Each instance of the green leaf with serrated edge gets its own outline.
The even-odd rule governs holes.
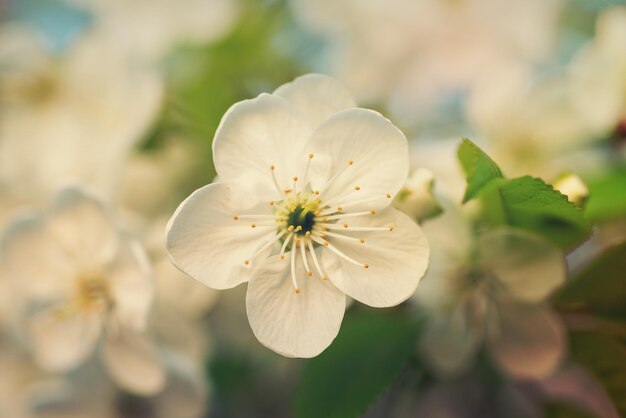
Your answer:
[[[626,346],[623,342],[605,335],[590,333],[592,332],[575,332],[570,335],[570,351],[573,359],[589,370],[604,388],[616,407],[620,416],[626,417]]]
[[[589,190],[589,198],[585,207],[587,217],[594,222],[599,222],[613,219],[626,217],[626,167],[609,170],[596,176],[585,179]]]
[[[489,223],[493,225],[507,225],[525,229],[543,236],[563,248],[569,248],[583,241],[591,233],[591,228],[582,211],[568,200],[565,196],[540,179],[526,176],[514,179],[494,181],[482,192],[483,213]]]
[[[317,357],[306,362],[295,398],[295,418],[349,418],[361,416],[366,410],[390,385],[406,365],[413,351],[419,327],[415,320],[408,318],[397,312],[388,313],[355,313],[346,320],[338,337],[328,349]]]
[[[626,321],[626,242],[609,248],[594,260],[572,279],[559,294],[556,300],[557,306],[561,309],[583,310],[592,314]]]
[[[497,164],[485,153],[481,149],[468,139],[464,138],[461,143],[458,150],[458,157],[466,177],[467,182],[467,186],[463,201],[464,203],[478,196],[483,188],[493,180],[499,178],[503,178],[503,174]]]

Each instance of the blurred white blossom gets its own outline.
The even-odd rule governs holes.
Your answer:
[[[545,58],[553,49],[559,15],[563,2],[559,0],[472,0],[456,1],[422,0],[365,1],[355,0],[292,0],[293,9],[302,22],[332,41],[331,70],[354,91],[358,92],[360,101],[383,101],[389,103],[393,111],[408,123],[431,115],[433,105],[441,98],[459,91],[472,90],[481,80],[492,80],[496,77],[536,63]]]
[[[61,190],[56,196],[51,206],[45,214],[27,212],[17,216],[7,227],[2,236],[1,259],[6,276],[10,278],[20,298],[19,319],[23,331],[38,364],[49,371],[68,371],[85,362],[97,348],[103,363],[111,376],[122,388],[141,394],[157,393],[164,386],[164,375],[156,347],[143,335],[153,297],[153,283],[149,264],[143,249],[133,240],[119,231],[108,208],[97,198],[76,186]]]
[[[623,48],[626,43],[626,6],[617,6],[605,10],[600,14],[596,23],[596,31],[595,38],[578,53],[572,64],[572,88],[579,117],[586,125],[586,133],[588,137],[595,138],[612,134],[626,119],[626,55]]]
[[[3,26],[0,31],[0,181],[15,193],[35,195],[45,198],[69,179],[78,180],[96,187],[107,195],[113,193],[119,179],[117,173],[133,145],[140,139],[160,108],[162,87],[158,77],[150,70],[132,65],[109,44],[83,37],[61,54],[53,54],[46,49],[45,41],[23,27]]]
[[[107,38],[132,57],[150,60],[161,58],[174,47],[184,43],[201,44],[213,41],[228,33],[238,16],[238,0],[180,0],[176,1],[166,0],[68,0],[93,12],[95,20],[93,30],[97,35]]]
[[[425,224],[424,228],[433,249],[431,266],[423,282],[423,289],[414,296],[420,304],[429,308],[432,314],[422,337],[421,350],[430,360],[431,368],[445,376],[454,376],[468,369],[481,346],[485,344],[493,360],[507,373],[517,378],[543,378],[553,372],[563,358],[565,349],[564,331],[559,318],[542,302],[565,281],[565,260],[559,249],[538,236],[517,229],[501,228],[480,234],[475,242],[471,235],[471,222],[453,205],[449,205],[442,216]]]
[[[251,326],[259,341],[280,354],[299,357],[312,357],[324,350],[337,335],[344,313],[346,295],[374,307],[394,306],[407,299],[415,290],[428,264],[429,246],[419,227],[409,217],[388,206],[408,176],[408,144],[403,134],[389,121],[376,112],[356,107],[348,91],[335,80],[321,75],[306,75],[280,87],[272,94],[265,94],[233,105],[222,119],[213,144],[213,156],[220,181],[197,190],[179,206],[168,226],[166,245],[173,261],[182,271],[212,288],[226,289],[248,281],[247,310]]]

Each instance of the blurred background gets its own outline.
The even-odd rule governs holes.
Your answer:
[[[492,320],[473,304],[462,313],[446,311],[447,330],[460,330],[462,337],[437,329],[440,307],[467,302],[468,289],[440,291],[438,283],[467,272],[462,253],[473,246],[472,209],[459,206],[466,185],[455,155],[461,137],[473,138],[509,176],[533,175],[553,185],[584,209],[595,230],[590,240],[555,254],[557,265],[567,255],[569,278],[607,264],[605,249],[626,239],[626,2],[617,0],[0,0],[0,226],[3,230],[24,206],[45,212],[57,190],[71,181],[86,185],[110,205],[121,228],[145,247],[156,287],[146,333],[158,351],[167,381],[157,393],[139,393],[109,377],[95,351],[69,370],[51,370],[36,360],[37,343],[23,327],[25,301],[5,271],[0,278],[0,418],[53,417],[163,418],[290,417],[618,417],[626,412],[626,284],[623,246],[599,274],[616,280],[597,285],[613,296],[610,315],[591,315],[554,296],[500,321],[516,335],[492,337],[469,335]],[[165,224],[180,202],[195,189],[215,180],[210,144],[223,113],[235,102],[267,92],[308,72],[326,73],[345,83],[361,106],[378,110],[399,126],[409,139],[413,168],[427,168],[434,177],[432,192],[445,212],[431,220],[413,212],[431,239],[433,262],[414,300],[382,313],[353,303],[335,345],[315,360],[286,359],[264,348],[252,335],[245,313],[245,286],[218,292],[196,283],[172,267],[163,245]],[[517,260],[519,270],[530,276],[546,274],[544,265],[522,271],[530,262]],[[571,332],[607,329],[600,335],[571,336]],[[536,316],[542,327],[516,320]],[[598,358],[612,359],[614,363],[594,364]],[[388,360],[386,351],[403,361]],[[533,360],[551,363],[539,367]]]

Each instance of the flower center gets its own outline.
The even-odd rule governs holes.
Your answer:
[[[307,278],[312,277],[315,270],[322,280],[328,279],[316,253],[319,248],[323,247],[349,262],[367,269],[371,266],[363,260],[356,260],[340,250],[341,242],[365,246],[367,240],[354,234],[374,232],[388,233],[394,230],[395,225],[367,226],[358,223],[354,226],[349,224],[352,218],[373,217],[378,212],[374,209],[361,211],[354,209],[370,202],[393,199],[391,194],[373,195],[359,199],[357,194],[362,193],[360,185],[356,185],[342,195],[329,197],[325,196],[324,190],[328,190],[333,183],[350,172],[355,163],[350,159],[343,168],[338,169],[321,190],[313,190],[308,180],[309,165],[314,154],[308,154],[308,161],[303,178],[293,177],[293,183],[286,187],[280,184],[276,175],[277,165],[270,165],[272,179],[279,199],[267,202],[274,209],[272,214],[251,214],[233,215],[233,221],[251,220],[251,229],[263,228],[274,229],[276,234],[259,248],[250,258],[242,261],[245,267],[250,267],[257,256],[272,246],[280,244],[279,258],[284,261],[288,256],[294,289],[296,293],[300,293],[296,273],[296,262],[302,263]]]
[[[291,226],[293,225],[295,230],[297,231],[296,234],[301,235],[306,235],[306,233],[312,231],[315,224],[315,214],[310,207],[299,205],[288,214],[287,219],[287,227]]]
[[[113,303],[109,287],[105,277],[99,274],[89,273],[84,273],[75,278],[74,296],[56,311],[56,315],[61,318],[66,318],[72,315],[89,312],[105,310],[109,309]]]

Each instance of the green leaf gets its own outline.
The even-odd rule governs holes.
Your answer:
[[[620,416],[626,417],[626,346],[621,342],[605,335],[597,334],[586,332],[577,332],[570,335],[570,350],[574,359],[587,368],[601,384],[604,388],[616,407]]]
[[[584,216],[582,210],[569,202],[567,198],[540,179],[526,176],[519,178],[492,182],[483,192],[483,212],[488,222],[494,225],[507,225],[525,229],[543,236],[563,248],[569,248],[585,239],[591,232],[590,225]]]
[[[595,222],[604,221],[626,216],[626,168],[610,170],[596,177],[585,179],[590,192],[589,199],[586,205],[586,213],[589,219]]]
[[[328,349],[319,356],[306,362],[295,398],[295,417],[300,418],[348,418],[361,416],[370,404],[375,401],[394,380],[406,365],[413,351],[419,326],[412,320],[397,312],[383,314],[361,313],[353,315],[346,320],[338,337]]]
[[[626,320],[626,242],[609,248],[592,262],[571,280],[568,284],[560,293],[557,299],[557,305],[562,309],[573,309],[589,311],[593,314],[597,315]]]
[[[492,180],[499,178],[503,178],[503,174],[497,164],[485,153],[469,139],[464,138],[458,150],[458,158],[461,164],[467,180],[467,188],[463,200],[464,203],[478,196],[485,186],[489,184]]]

